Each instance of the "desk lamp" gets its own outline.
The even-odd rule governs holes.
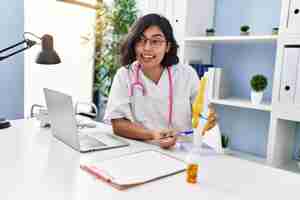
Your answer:
[[[53,37],[50,35],[46,34],[41,37],[39,37],[32,33],[26,32],[23,35],[23,41],[19,42],[8,47],[0,50],[0,61],[1,61],[21,52],[22,52],[32,47],[37,44],[38,44],[36,41],[29,39],[26,38],[26,35],[30,35],[38,40],[42,41],[41,42],[42,49],[39,53],[36,59],[36,63],[38,64],[47,65],[59,64],[61,61],[58,55],[54,49],[53,46]],[[4,118],[0,118],[0,129],[2,129],[7,128],[11,126],[10,122],[8,121]],[[25,47],[3,56],[1,56],[1,54],[18,46],[23,45],[24,43]]]

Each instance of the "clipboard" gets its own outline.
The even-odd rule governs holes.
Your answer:
[[[107,183],[113,187],[119,190],[124,190],[134,186],[140,185],[182,172],[186,170],[186,164],[185,162],[165,153],[159,151],[153,150],[147,150],[143,151],[127,154],[107,160],[93,164],[84,164],[80,165],[80,168],[85,171],[99,179]]]

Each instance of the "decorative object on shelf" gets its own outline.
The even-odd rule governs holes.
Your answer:
[[[207,29],[206,30],[206,36],[214,36],[215,34],[215,30],[213,28],[209,28]]]
[[[250,31],[248,30],[250,30],[250,26],[246,25],[242,25],[240,28],[240,35],[249,35]]]
[[[279,29],[278,27],[274,27],[273,29],[272,27],[272,35],[278,35]]]
[[[263,96],[263,92],[266,88],[268,83],[267,80],[267,79],[264,75],[258,74],[257,74],[253,76],[250,82],[252,90],[251,91],[251,100],[253,104],[260,104],[260,103],[262,100]]]
[[[229,146],[228,148],[229,142],[229,136],[223,135],[222,133],[221,138],[221,142],[224,153],[228,153],[229,151]]]

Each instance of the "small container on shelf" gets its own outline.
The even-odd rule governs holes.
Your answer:
[[[245,36],[250,34],[250,26],[246,25],[242,25],[240,28],[240,35],[241,35]]]
[[[210,28],[206,29],[206,36],[215,36],[215,30],[213,28]]]
[[[229,149],[229,136],[225,135],[222,134],[221,137],[221,142],[223,150],[224,153],[227,154],[228,154],[230,150]]]
[[[263,75],[261,74],[257,74],[252,77],[250,82],[252,90],[251,91],[251,102],[256,105],[260,104],[262,100],[263,96],[263,91],[266,89],[268,81],[267,82],[267,78]]]
[[[273,29],[272,27],[272,35],[278,35],[279,29],[278,27],[274,27]]]

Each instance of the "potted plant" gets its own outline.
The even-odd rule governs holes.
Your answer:
[[[224,153],[228,153],[229,149],[228,147],[229,143],[229,137],[225,135],[221,135],[221,142]]]
[[[272,27],[272,35],[278,35],[279,29],[278,27],[274,27],[273,29]]]
[[[250,27],[247,25],[242,25],[240,28],[240,32],[241,30],[240,34],[243,35],[249,35],[249,33]]]
[[[263,97],[263,91],[266,89],[267,85],[267,79],[264,75],[258,74],[257,74],[253,76],[250,82],[252,90],[251,91],[251,100],[253,104],[260,104],[261,101]]]
[[[96,19],[96,40],[95,61],[94,84],[94,103],[97,105],[99,112],[98,120],[102,120],[107,102],[107,98],[109,94],[113,79],[119,67],[121,67],[120,60],[119,49],[122,38],[127,34],[130,26],[136,21],[138,12],[136,2],[136,0],[114,0],[111,7],[105,5],[103,1],[97,1],[99,5],[97,6]]]
[[[206,36],[214,36],[215,34],[215,30],[213,28],[209,28],[207,29],[206,30]]]

